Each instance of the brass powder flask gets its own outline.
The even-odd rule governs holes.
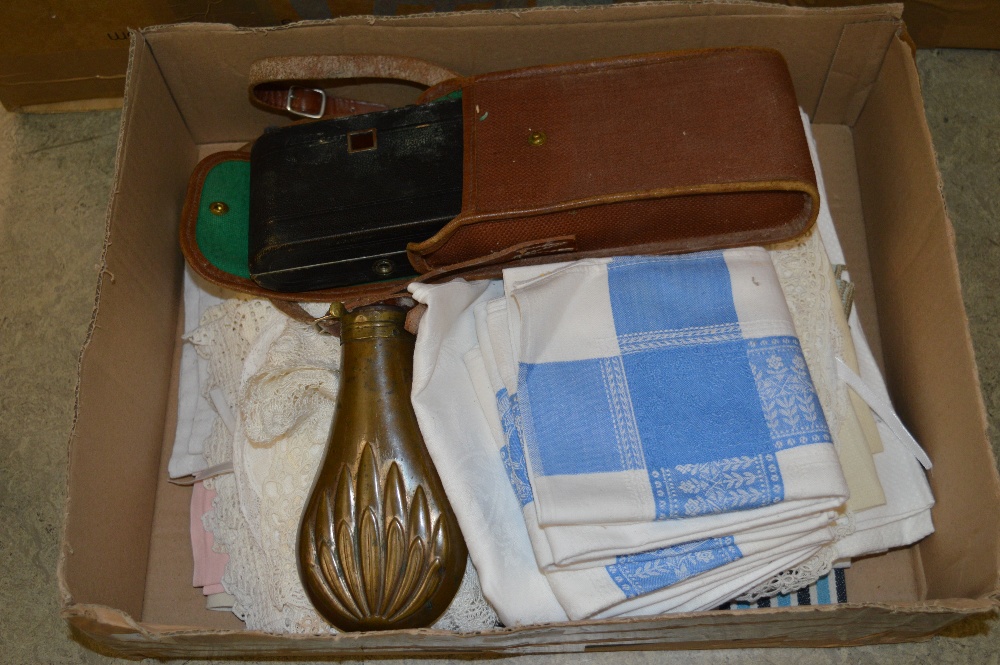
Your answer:
[[[342,355],[341,382],[333,426],[323,461],[303,514],[298,543],[298,569],[307,594],[317,611],[338,629],[346,631],[396,629],[430,626],[447,608],[462,582],[468,552],[454,515],[420,433],[410,400],[415,337],[404,329],[405,308],[381,304],[365,306],[348,313],[339,304],[331,307],[331,316],[340,318]]]

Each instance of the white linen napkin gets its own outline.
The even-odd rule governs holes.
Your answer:
[[[542,624],[567,620],[567,616],[537,566],[516,496],[513,492],[462,358],[476,343],[473,306],[502,294],[501,282],[469,282],[458,280],[442,285],[413,284],[409,288],[415,299],[429,306],[422,320],[416,344],[411,398],[424,440],[453,508],[479,575],[483,593],[506,626]]]
[[[168,474],[170,478],[178,478],[196,473],[208,467],[204,454],[204,442],[210,433],[217,414],[216,408],[201,389],[207,382],[208,368],[206,360],[200,359],[193,345],[186,341],[182,345],[178,387],[178,413],[174,444],[168,464]],[[184,336],[188,335],[200,325],[201,317],[209,308],[223,301],[213,290],[209,290],[203,281],[195,278],[190,268],[185,266],[183,286],[184,320]]]

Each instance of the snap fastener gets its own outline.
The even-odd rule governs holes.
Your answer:
[[[378,260],[373,266],[373,269],[375,273],[381,276],[386,277],[392,274],[394,270],[394,266],[392,262],[386,259]]]
[[[547,138],[545,133],[539,130],[535,130],[530,132],[528,139],[530,145],[535,146],[540,146],[545,143]]]
[[[209,208],[212,213],[219,216],[226,214],[229,210],[229,206],[225,203],[220,201],[217,201],[210,204]]]

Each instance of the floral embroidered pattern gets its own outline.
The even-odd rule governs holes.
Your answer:
[[[742,553],[731,536],[691,542],[638,554],[617,557],[615,563],[605,567],[609,576],[628,598],[656,591],[703,572],[708,571],[741,558]]]
[[[600,359],[600,368],[610,414],[612,418],[619,461],[622,469],[641,469],[646,467],[638,429],[632,407],[632,400],[629,390],[626,372],[620,357]]]
[[[742,456],[699,463],[678,465],[673,470],[664,468],[651,471],[650,478],[657,505],[657,519],[666,519],[711,514],[752,508],[780,502],[784,497],[784,489],[780,472],[774,454],[752,456]]]
[[[742,331],[739,322],[734,322],[707,326],[698,326],[675,330],[662,330],[618,335],[619,345],[622,355],[664,348],[680,346],[693,346],[737,340],[742,339]]]
[[[506,390],[501,390],[497,395],[498,408],[504,436],[508,443],[500,449],[500,453],[511,485],[522,507],[534,500],[528,474],[524,452],[518,432],[518,415],[516,401],[511,399]]]
[[[772,337],[758,340],[747,340],[748,356],[752,373],[756,382],[764,416],[770,431],[776,450],[807,444],[831,442],[829,431],[797,338],[791,337]]]

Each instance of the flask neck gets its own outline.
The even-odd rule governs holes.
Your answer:
[[[376,339],[387,339],[412,337],[404,328],[406,313],[404,308],[387,305],[370,305],[345,314],[341,318],[341,339],[343,343]]]

